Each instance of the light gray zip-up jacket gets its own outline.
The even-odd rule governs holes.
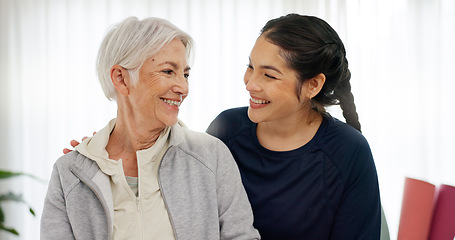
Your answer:
[[[205,133],[194,132],[177,124],[171,128],[169,147],[161,162],[159,170],[159,182],[161,190],[177,240],[189,239],[193,240],[238,239],[260,239],[258,232],[253,226],[253,214],[240,178],[240,174],[233,158],[227,147],[219,140]],[[101,172],[96,162],[75,151],[60,157],[55,164],[49,184],[41,220],[41,239],[46,240],[58,239],[103,240],[112,238],[113,220],[113,203],[109,177]]]

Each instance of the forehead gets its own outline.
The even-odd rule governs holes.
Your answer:
[[[164,58],[170,55],[173,57],[181,57],[183,56],[185,60],[186,58],[186,48],[182,42],[182,41],[178,39],[175,39],[165,46],[152,56],[153,57],[159,57]]]
[[[262,35],[257,39],[257,40],[251,52],[250,56],[250,60],[252,64],[255,68],[261,68],[265,66],[271,66],[279,70],[284,75],[290,74],[294,74],[294,70],[288,66],[286,59],[282,55],[282,48],[270,42]]]
[[[144,64],[152,64],[157,65],[161,64],[165,62],[173,62],[178,65],[183,65],[183,67],[187,67],[187,53],[186,48],[180,40],[176,39],[172,40],[172,41],[150,57],[148,57]]]
[[[266,61],[270,61],[283,62],[285,61],[282,57],[280,53],[282,49],[278,46],[268,41],[267,40],[262,34],[256,41],[254,46],[251,52],[251,58],[253,58],[258,61],[262,60]]]

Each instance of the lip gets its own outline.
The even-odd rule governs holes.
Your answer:
[[[256,98],[258,97],[251,96],[249,100],[250,106],[253,109],[259,109],[265,107],[269,105],[270,101],[260,98]],[[253,102],[252,98],[253,99],[258,100],[267,101],[267,103],[257,103]]]
[[[160,98],[163,103],[164,104],[169,108],[173,109],[174,110],[179,110],[179,108],[183,101],[182,99],[168,98]],[[174,104],[170,104],[170,102],[174,102]]]

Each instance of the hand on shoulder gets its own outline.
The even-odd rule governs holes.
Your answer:
[[[81,143],[75,140],[71,140],[70,143],[70,145],[74,148],[80,144]],[[64,148],[63,151],[64,154],[66,154],[71,152],[74,151],[68,148]],[[87,137],[88,136],[84,136],[82,139],[82,141],[86,139]],[[95,133],[97,132],[93,132],[93,135],[97,134]]]

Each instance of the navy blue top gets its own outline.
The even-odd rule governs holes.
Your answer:
[[[379,189],[376,170],[370,148],[362,134],[350,126],[330,116],[325,116],[320,127],[312,140],[300,148],[289,151],[272,151],[265,148],[259,143],[256,133],[256,124],[250,121],[247,115],[247,107],[225,110],[213,121],[207,130],[208,133],[222,140],[229,148],[238,164],[242,179],[254,213],[254,225],[259,231],[263,240],[274,239],[303,239],[320,240],[329,239],[344,240],[367,239],[379,239],[381,222]]]

